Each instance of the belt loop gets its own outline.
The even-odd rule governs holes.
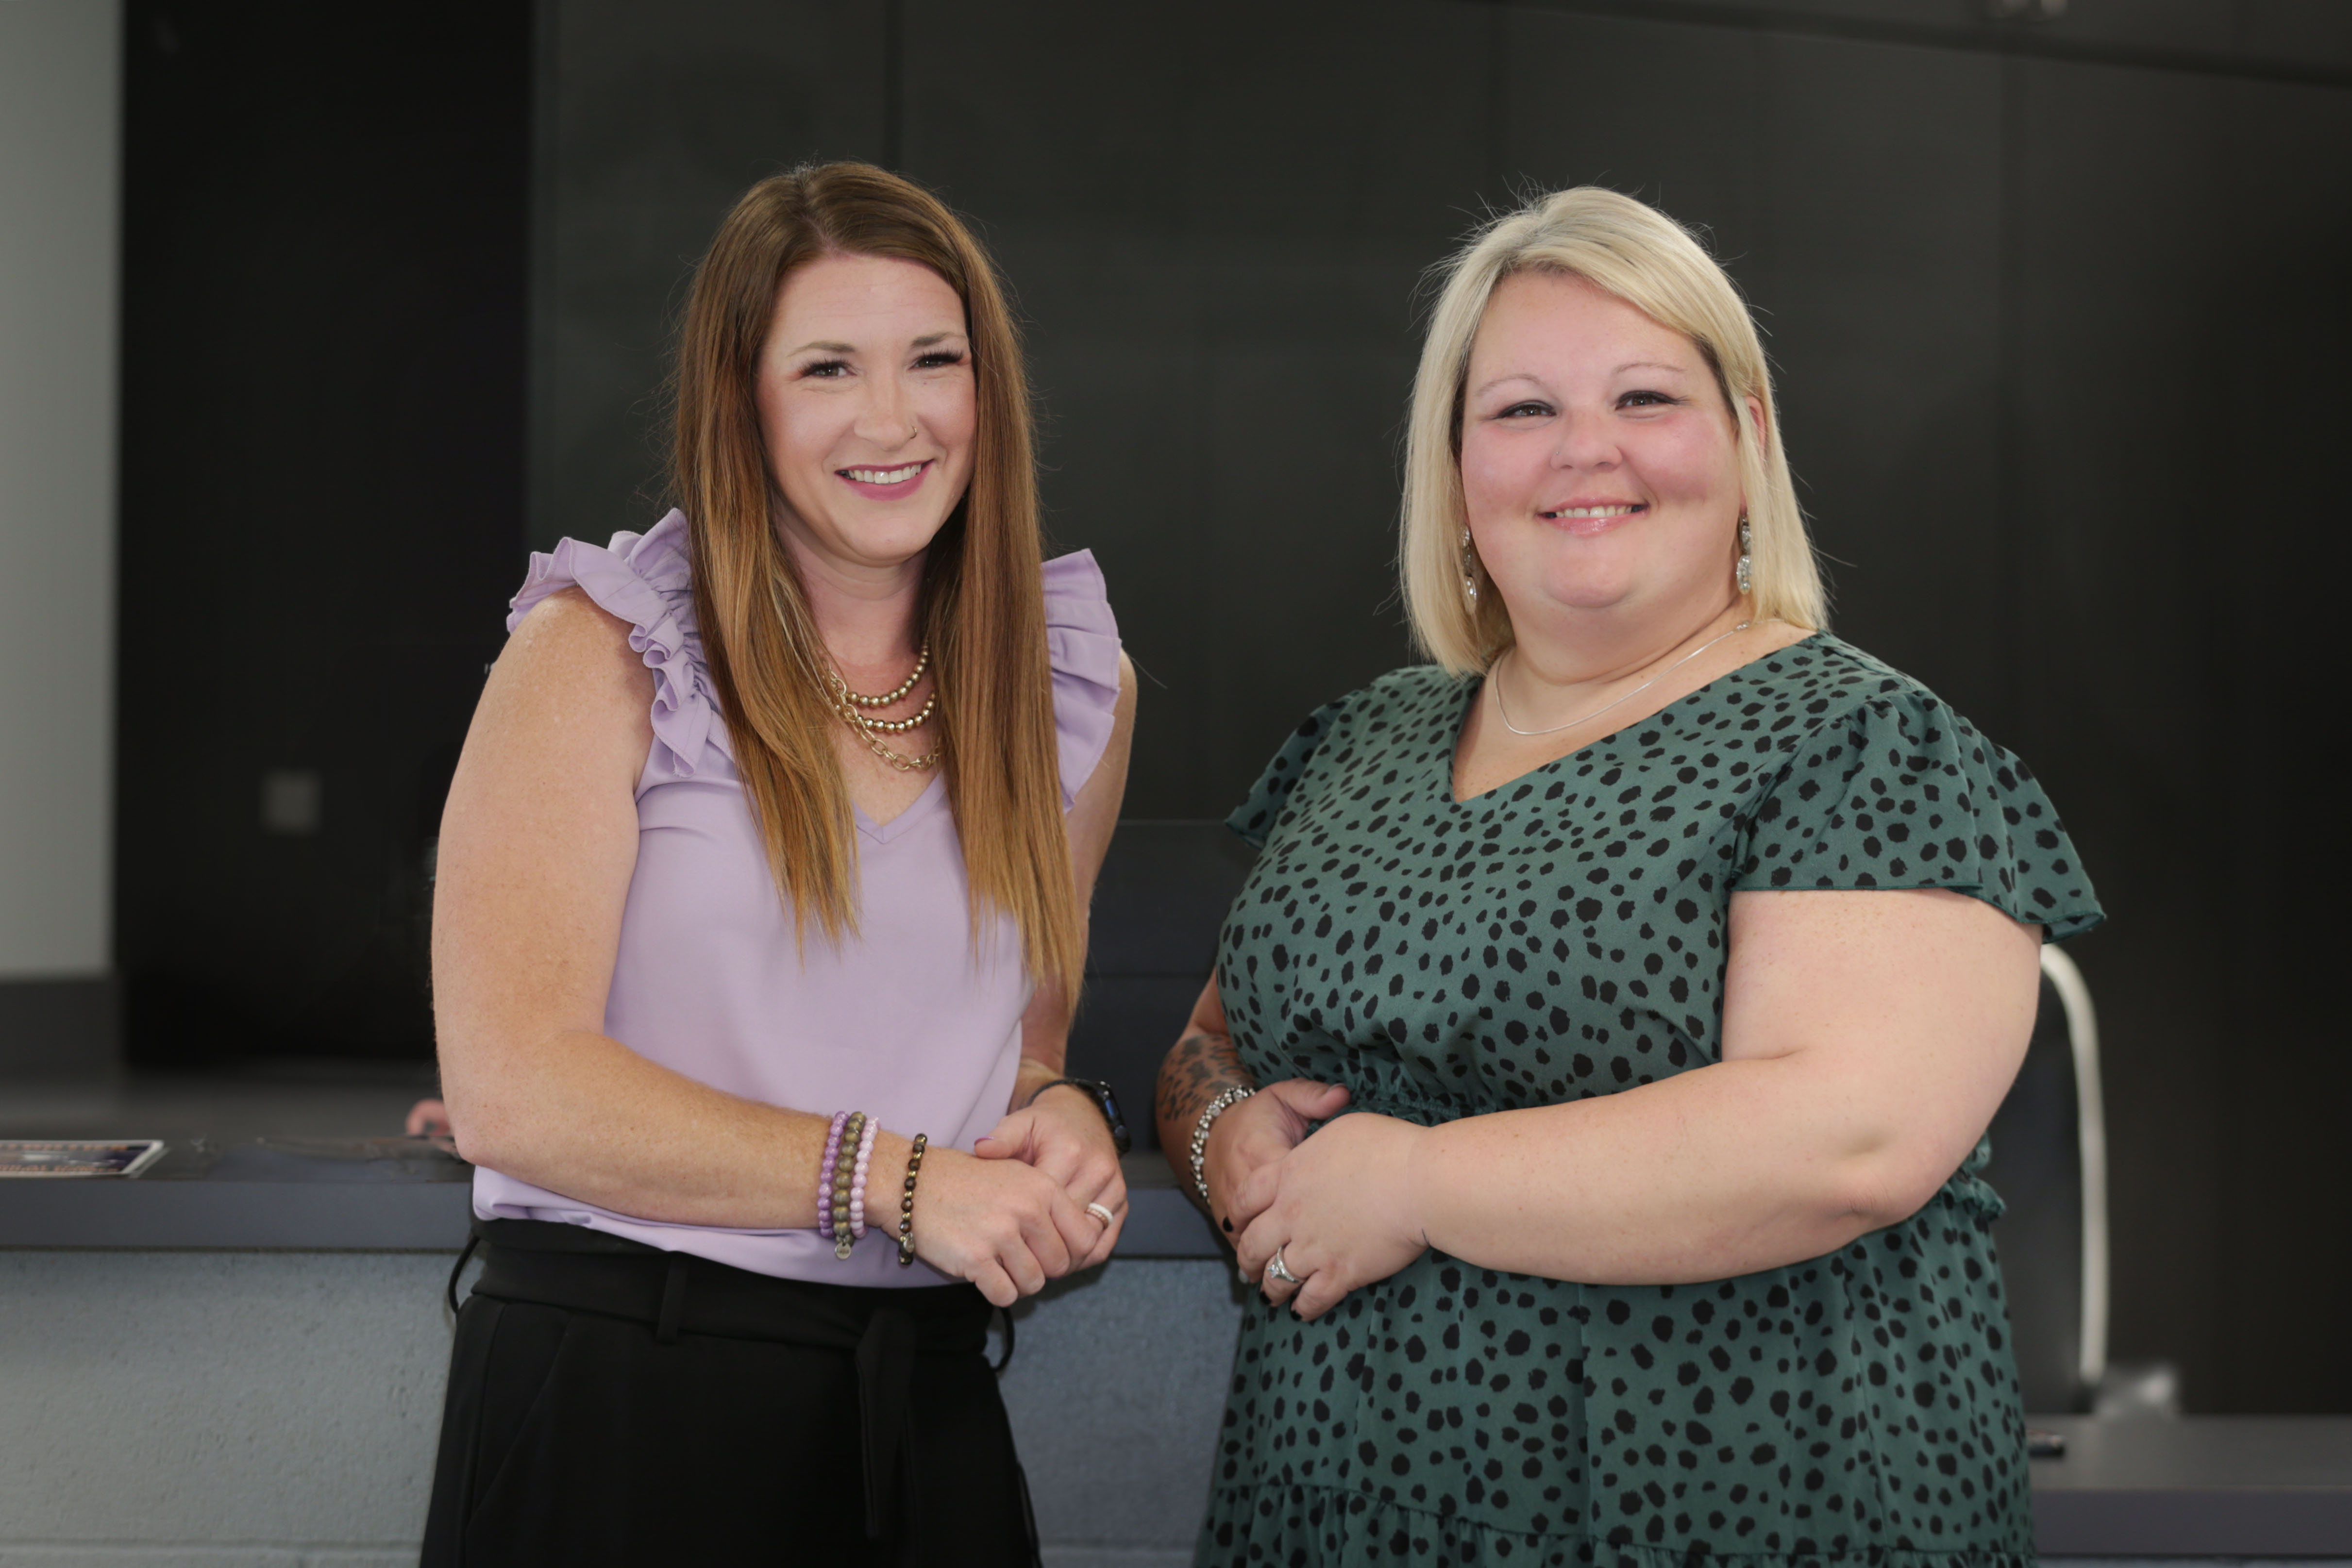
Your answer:
[[[992,1365],[992,1371],[1001,1375],[1010,1364],[1014,1350],[1015,1326],[1012,1308],[996,1308],[996,1315],[1003,1324],[1003,1344],[1002,1356]]]
[[[674,1251],[669,1256],[659,1313],[656,1327],[655,1338],[656,1343],[664,1345],[677,1343],[686,1299],[688,1271],[688,1254]]]
[[[445,1297],[453,1317],[460,1312],[461,1306],[457,1295],[457,1287],[465,1268],[476,1251],[483,1238],[479,1219],[470,1223],[467,1239],[451,1271],[445,1288]]]

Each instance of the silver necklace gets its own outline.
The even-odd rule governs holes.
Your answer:
[[[1579,726],[1601,716],[1638,695],[1658,681],[1712,647],[1753,625],[1753,621],[1744,621],[1728,631],[1703,644],[1630,691],[1585,715],[1562,724],[1539,729],[1523,729],[1512,723],[1506,710],[1499,678],[1490,681],[1496,699],[1497,711],[1506,727],[1512,734],[1525,737],[1539,737]]]

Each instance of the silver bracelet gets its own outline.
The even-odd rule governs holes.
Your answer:
[[[1191,1143],[1191,1167],[1192,1177],[1204,1207],[1213,1207],[1205,1180],[1204,1166],[1206,1145],[1214,1121],[1225,1111],[1257,1092],[1253,1088],[1236,1085],[1223,1092],[1205,1107],[1197,1123]]]

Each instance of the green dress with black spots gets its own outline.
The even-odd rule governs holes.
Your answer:
[[[1452,798],[1453,752],[1478,683],[1423,667],[1398,671],[1308,717],[1231,822],[1263,850],[1223,930],[1217,975],[1236,1048],[1260,1082],[1297,1076],[1345,1082],[1357,1107],[1423,1124],[1615,1092],[1717,1061],[1730,894],[1740,890],[1941,887],[1974,894],[2062,939],[2102,918],[2060,821],[2030,772],[1916,682],[1823,632],[1724,676],[1633,727],[1465,803]],[[1980,1148],[1917,1215],[1824,1257],[1714,1284],[1610,1288],[1481,1270],[1433,1251],[1310,1323],[1254,1298],[1240,1337],[1198,1563],[1597,1563],[1656,1568],[1707,1558],[1761,1565],[1848,1559],[1900,1568],[2023,1568],[2034,1556],[2021,1417]]]

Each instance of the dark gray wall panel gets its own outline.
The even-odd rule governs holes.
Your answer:
[[[2117,1194],[2116,1341],[2122,1353],[2165,1347],[2189,1365],[2188,1398],[2240,1409],[2339,1409],[2352,1385],[2352,1349],[2322,1325],[2352,1284],[2342,1237],[2352,1232],[2352,1161],[2341,1132],[2352,1089],[2328,983],[2344,925],[2339,902],[2312,873],[2320,825],[2304,804],[2319,742],[2309,727],[2335,703],[2334,605],[2347,567],[2333,460],[2351,406],[2336,370],[2347,343],[2344,256],[2352,239],[2352,95],[2334,90],[2036,62],[2018,66],[2021,247],[2016,351],[2021,504],[2031,557],[2020,599],[2033,629],[2023,687],[2031,755],[2069,816],[2110,908],[2129,924],[2085,948],[2083,964],[2107,1017],[2109,1107]]]
[[[2335,0],[1517,0],[1518,4],[1564,13],[1761,29],[1816,37],[1843,37],[1909,46],[2202,72],[2233,73],[2263,79],[2352,85],[2352,14]]]
[[[0,1075],[104,1075],[119,1067],[121,1048],[120,984],[111,978],[0,980]]]
[[[131,1060],[152,1064],[274,1051],[397,1055],[430,1053],[423,955],[429,841],[516,571],[523,487],[530,37],[527,6],[437,0],[383,12],[249,0],[136,0],[127,12],[116,938]],[[315,806],[289,819],[264,810],[275,772]]]
[[[601,542],[620,528],[642,530],[659,514],[668,438],[663,387],[688,278],[728,209],[751,183],[805,160],[884,156],[887,53],[882,0],[686,0],[656,7],[617,0],[542,0],[540,12],[530,534],[537,549],[567,535]]]
[[[1119,12],[1044,0],[987,7],[910,3],[907,16],[906,167],[981,219],[1031,322],[1034,375],[1045,416],[1046,501],[1057,546],[1093,548],[1104,564],[1130,650],[1146,676],[1127,810],[1137,816],[1221,816],[1236,802],[1281,737],[1315,706],[1410,657],[1393,591],[1396,445],[1414,361],[1411,298],[1419,275],[1470,222],[1486,163],[1486,13],[1433,2]]]
[[[1596,16],[1524,5],[1506,8],[1501,49],[1506,115],[1497,153],[1509,192],[1599,183],[1658,204],[1702,236],[1753,297],[1766,206],[1766,137],[1759,132],[1768,98],[1767,58],[1775,40],[1756,30]]]
[[[2240,47],[2252,57],[2313,61],[2352,68],[2352,7],[2304,0],[2237,0],[2237,26]]]
[[[2352,91],[2231,82],[2220,106],[2226,162],[2224,277],[2210,377],[2187,389],[2226,439],[2226,469],[2195,507],[2184,549],[2227,564],[2229,644],[2221,651],[2215,734],[2230,760],[2216,854],[2229,883],[2198,916],[2215,936],[2229,974],[2210,1071],[2236,1084],[2220,1261],[2228,1293],[2220,1376],[2241,1408],[2340,1409],[2352,1398],[2352,1353],[2337,1306],[2352,1295],[2351,1054],[2346,1051],[2340,982],[2346,917],[2334,864],[2331,716],[2341,704],[2341,586],[2352,578],[2352,549],[2339,471],[2352,400],[2342,377],[2352,342]],[[2180,823],[2175,840],[2203,841],[2197,823]]]
[[[1826,40],[1778,39],[1764,56],[1769,95],[1761,124],[1764,202],[1758,288],[1785,387],[1788,445],[1832,582],[1834,624],[1844,636],[1925,680],[1997,738],[2014,735],[2009,658],[2000,621],[2010,556],[1997,446],[2000,204],[1999,63],[1981,56]]]
[[[2210,382],[2211,308],[2221,286],[2221,246],[2181,243],[2183,214],[2202,209],[2221,183],[2218,84],[2189,77],[2018,62],[2019,249],[2015,333],[2020,517],[2028,557],[2019,592],[2026,629],[2023,748],[2058,800],[2119,930],[2081,955],[2103,1016],[2115,1192],[2118,1354],[2158,1346],[2199,1369],[2217,1352],[2224,1124],[2209,1095],[2224,1094],[2223,971],[2208,945],[2210,914],[2228,873],[2220,858],[2171,851],[2187,823],[2213,821],[2224,802],[2227,759],[2218,747],[2183,742],[2220,719],[2215,658],[2227,633],[2214,615],[2215,562],[2192,542],[2221,473],[2221,448],[2185,383]]]
[[[1996,735],[2010,733],[2008,657],[1998,637],[1984,634],[2006,587],[1997,453],[2000,106],[1998,61],[1973,54],[1528,10],[1512,13],[1509,157],[1513,172],[1546,188],[1598,183],[1643,196],[1702,233],[1757,308],[1780,388],[1785,438],[1832,580],[1839,631],[1926,680]],[[1606,112],[1563,113],[1559,84],[1571,77],[1608,83]]]

